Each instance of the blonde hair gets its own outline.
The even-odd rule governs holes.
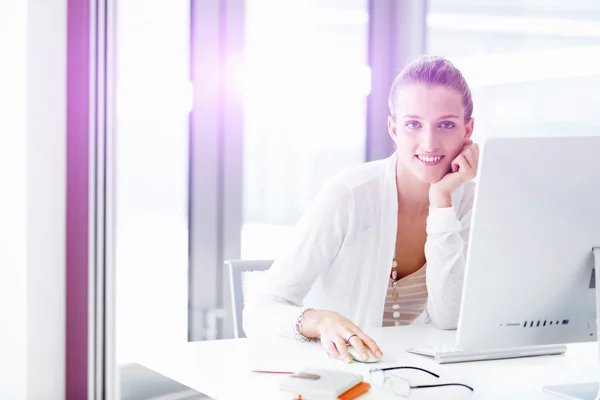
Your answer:
[[[422,57],[406,66],[396,77],[391,87],[389,95],[388,104],[391,115],[395,117],[397,94],[400,88],[414,84],[425,84],[429,86],[444,86],[449,87],[455,90],[460,94],[465,111],[465,123],[471,119],[473,111],[473,103],[470,89],[463,76],[459,70],[449,61],[443,57],[435,56],[422,56]]]

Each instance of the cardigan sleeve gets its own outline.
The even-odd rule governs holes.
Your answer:
[[[291,338],[295,336],[295,320],[304,311],[303,300],[322,271],[330,266],[337,254],[346,235],[353,198],[351,190],[339,181],[329,185],[319,193],[295,228],[294,238],[275,260],[270,269],[266,272],[265,280],[260,290],[247,296],[243,312],[243,328],[247,337],[268,336],[281,336]]]
[[[455,207],[441,208],[430,207],[427,223],[427,238],[425,246],[425,256],[427,261],[426,278],[428,293],[427,312],[434,325],[441,329],[456,329],[460,310],[466,256],[471,222],[472,208],[472,199],[465,198],[466,207],[457,212]]]

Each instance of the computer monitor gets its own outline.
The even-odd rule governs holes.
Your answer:
[[[457,337],[457,346],[467,349],[481,349],[596,341],[599,330],[596,319],[598,299],[595,288],[595,268],[600,266],[600,246],[600,137],[547,137],[543,138],[492,138],[483,144],[474,204]],[[561,388],[589,395],[571,398],[596,399],[598,392],[597,382],[586,387]]]

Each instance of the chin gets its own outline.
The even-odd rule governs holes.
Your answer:
[[[442,179],[445,174],[439,173],[441,172],[435,173],[433,171],[426,173],[421,172],[423,171],[417,171],[419,172],[414,171],[417,172],[414,174],[421,182],[429,184],[433,184],[438,182]]]

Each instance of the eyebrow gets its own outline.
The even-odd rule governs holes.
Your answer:
[[[459,116],[452,114],[447,114],[449,115],[444,115],[438,118],[439,120],[446,119],[458,119],[459,117]],[[401,118],[419,119],[423,119],[420,116],[416,115],[405,115]]]

